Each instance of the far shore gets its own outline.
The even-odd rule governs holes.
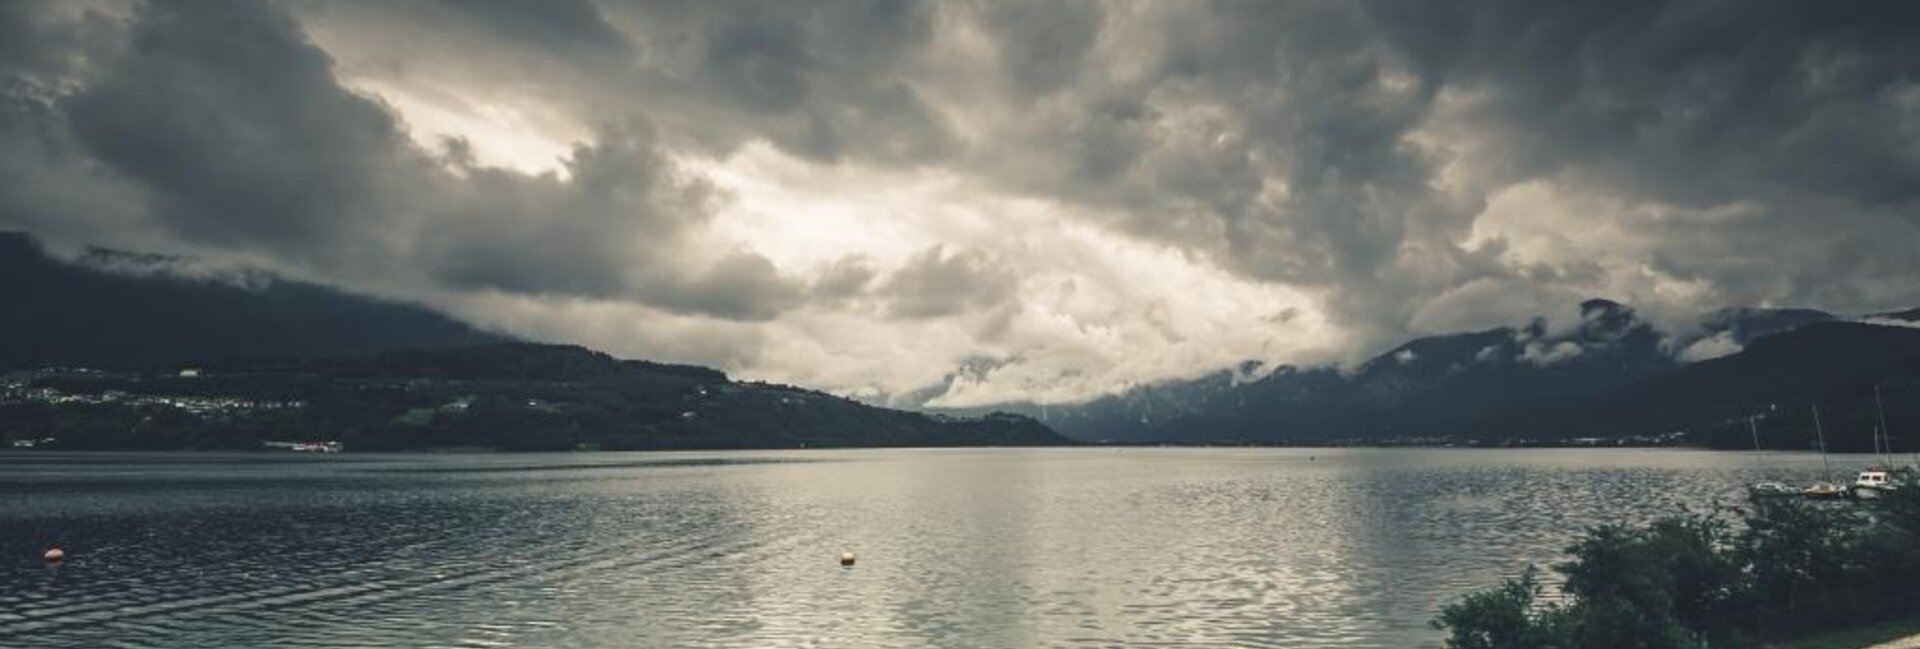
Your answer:
[[[207,453],[256,454],[274,456],[307,456],[389,454],[447,455],[470,454],[542,455],[653,452],[803,451],[807,450],[830,451],[902,449],[943,450],[996,449],[1230,449],[1315,450],[1335,451],[1363,449],[1381,450],[1398,449],[1468,451],[1593,450],[1667,450],[1721,453],[1818,454],[1818,449],[1731,449],[1684,445],[1632,445],[1542,444],[1520,445],[1483,444],[1369,444],[1349,443],[1287,444],[1265,443],[1089,443],[1068,445],[963,445],[759,446],[693,446],[621,449],[519,450],[480,446],[459,446],[366,450],[346,448],[330,452],[290,450],[278,448],[70,448],[55,446],[20,448],[0,447],[0,454],[25,455],[40,453]],[[1852,461],[1861,458],[1878,459],[1881,455],[1864,451],[1831,451],[1827,455]],[[1911,453],[1895,453],[1895,461],[1910,457]]]

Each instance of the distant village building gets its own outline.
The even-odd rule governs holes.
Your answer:
[[[301,452],[326,453],[339,453],[344,451],[344,445],[337,441],[309,441],[299,442],[277,441],[267,441],[262,443],[263,447],[270,450],[279,450]]]

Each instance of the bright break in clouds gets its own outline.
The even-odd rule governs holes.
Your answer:
[[[1764,1],[1630,2],[566,2],[0,2],[0,229],[26,231],[69,256],[92,246],[171,256],[205,267],[268,273],[434,308],[484,327],[535,340],[577,342],[625,356],[694,363],[884,401],[966,406],[1018,400],[1059,403],[1260,359],[1269,363],[1331,363],[1378,352],[1412,335],[1511,324],[1601,295],[1672,320],[1722,305],[1777,304],[1862,313],[1920,303],[1920,11],[1912,3]]]

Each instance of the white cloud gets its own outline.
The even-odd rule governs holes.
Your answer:
[[[1568,361],[1578,357],[1584,352],[1583,348],[1575,343],[1566,341],[1550,344],[1540,341],[1532,341],[1525,345],[1520,359],[1539,367],[1548,367]]]
[[[1870,317],[1856,321],[1860,323],[1881,326],[1912,328],[1920,328],[1920,321],[1883,317]]]
[[[1017,399],[1056,403],[1074,401],[1169,377],[1194,376],[1250,359],[1291,362],[1323,357],[1340,343],[1312,295],[1284,286],[1246,280],[1165,244],[1140,241],[1085,223],[1095,220],[1071,205],[1008,194],[941,172],[808,163],[765,146],[747,146],[728,159],[695,163],[730,198],[716,216],[714,231],[755,248],[790,271],[826,274],[838,262],[855,257],[885,275],[907,267],[935,249],[948,256],[977,253],[982,270],[1016,279],[1003,303],[984,303],[933,318],[895,318],[882,293],[802,309],[771,324],[765,349],[747,375],[881,398],[932,385],[971,358],[997,358],[994,367],[975,379],[960,381],[934,405],[961,407]],[[1282,312],[1293,314],[1282,321],[1262,320]]]
[[[1727,356],[1741,351],[1743,347],[1735,338],[1732,331],[1721,331],[1693,342],[1679,352],[1674,358],[1684,363],[1691,363]]]

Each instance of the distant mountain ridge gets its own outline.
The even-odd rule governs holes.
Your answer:
[[[1078,440],[1141,443],[1267,443],[1424,438],[1500,439],[1643,435],[1684,430],[1715,441],[1736,417],[1757,416],[1791,429],[1791,445],[1811,437],[1810,405],[1833,411],[1841,445],[1867,437],[1861,412],[1873,386],[1883,387],[1896,432],[1920,404],[1920,365],[1910,341],[1920,334],[1920,308],[1847,320],[1811,309],[1728,308],[1701,315],[1695,327],[1683,332],[1658,332],[1625,304],[1594,299],[1580,304],[1580,321],[1558,331],[1546,323],[1416,338],[1354,367],[1230,367],[1199,378],[1150,385],[1078,405],[1044,407],[1021,404],[931,413],[976,418],[1001,410],[1029,415]],[[501,336],[480,331],[422,308],[369,300],[306,283],[275,281],[247,288],[219,282],[109,272],[50,259],[25,235],[0,233],[0,287],[26,306],[0,312],[0,370],[65,365],[151,373],[195,363],[217,373],[288,376],[318,373],[359,382],[441,380],[563,385],[633,374],[674,377],[686,384],[731,384],[720,371],[616,359],[587,351],[510,355],[526,365],[498,365]],[[861,444],[861,440],[823,437],[814,433],[814,443]],[[990,371],[994,363],[984,358],[965,371]],[[381,360],[370,365],[341,365],[352,358]],[[648,444],[740,442],[662,440]],[[921,400],[939,395],[937,386],[918,393]]]
[[[250,287],[167,275],[118,273],[52,259],[25,235],[0,233],[0,289],[23,307],[0,311],[0,370],[15,370],[0,387],[0,439],[49,440],[60,448],[257,448],[263,441],[293,439],[336,440],[355,450],[473,447],[515,450],[1025,445],[1073,443],[1029,418],[1000,414],[955,418],[879,408],[796,387],[734,382],[714,368],[619,359],[577,346],[520,343],[478,330],[423,308],[362,298],[312,284],[274,280]],[[101,251],[99,262],[165,266],[172,259]],[[94,371],[39,370],[51,367],[90,368]],[[198,376],[176,375],[190,365]]]
[[[1893,433],[1897,452],[1905,453],[1920,449],[1920,329],[1835,321],[1818,323],[1756,340],[1740,353],[1692,364],[1581,400],[1558,411],[1561,427],[1582,434],[1604,434],[1613,430],[1649,430],[1683,425],[1718,447],[1747,447],[1751,442],[1746,419],[1753,416],[1765,446],[1807,449],[1814,443],[1813,407],[1819,406],[1829,446],[1835,450],[1870,451],[1874,432],[1884,415]]]
[[[1527,326],[1418,338],[1349,369],[1282,367],[1251,381],[1245,368],[1226,369],[1194,380],[1163,383],[1077,405],[1002,407],[1036,416],[1070,436],[1092,441],[1139,443],[1295,443],[1338,440],[1543,439],[1656,435],[1685,430],[1700,442],[1735,443],[1724,431],[1739,423],[1740,440],[1748,440],[1742,417],[1753,415],[1784,427],[1776,443],[1801,448],[1812,438],[1810,407],[1819,403],[1835,417],[1836,448],[1871,438],[1859,413],[1875,384],[1888,393],[1888,417],[1910,423],[1919,439],[1920,403],[1920,329],[1847,322],[1817,310],[1738,308],[1704,314],[1696,330],[1679,337],[1660,333],[1623,304],[1594,299],[1580,305],[1582,319],[1570,331],[1552,332],[1542,320]],[[1920,315],[1920,309],[1873,318]]]

